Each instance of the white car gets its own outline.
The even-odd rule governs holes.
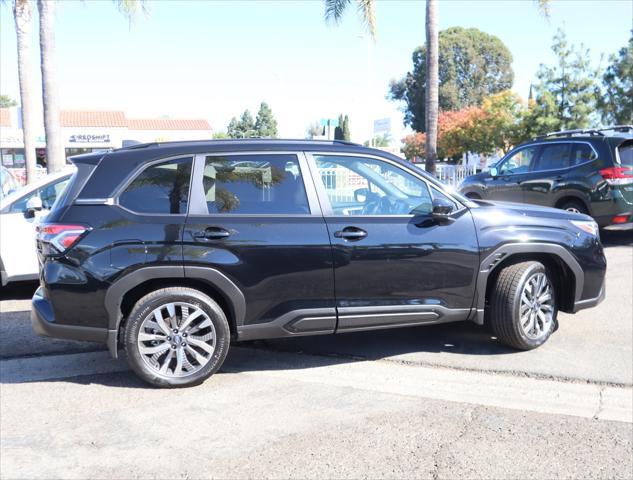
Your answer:
[[[50,210],[55,201],[65,189],[74,171],[72,167],[60,172],[46,176],[33,183],[13,192],[0,200],[0,277],[2,287],[10,282],[26,280],[34,280],[38,278],[38,263],[36,251],[35,230],[37,225]]]

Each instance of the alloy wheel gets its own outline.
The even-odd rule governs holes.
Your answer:
[[[548,334],[552,327],[555,308],[555,301],[553,297],[553,288],[546,274],[541,272],[533,274],[529,277],[521,293],[520,306],[520,319],[521,327],[526,336],[532,340],[536,340]]]
[[[198,306],[184,302],[171,302],[163,305],[155,309],[143,320],[139,331],[137,343],[139,352],[144,362],[157,374],[167,377],[184,377],[194,374],[200,370],[212,359],[215,348],[216,332],[212,321],[205,311]]]

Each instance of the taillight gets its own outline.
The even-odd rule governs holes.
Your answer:
[[[629,215],[619,215],[612,218],[612,223],[615,224],[625,224],[629,222]]]
[[[52,253],[63,253],[76,244],[79,239],[87,232],[89,231],[89,227],[83,225],[69,224],[44,224],[37,226],[37,234],[38,240],[52,246],[57,251]]]
[[[602,177],[611,185],[621,185],[626,184],[633,183],[633,167],[611,167],[609,168],[601,169],[599,172]]]

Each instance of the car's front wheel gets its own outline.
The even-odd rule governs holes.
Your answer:
[[[218,370],[222,364],[228,351],[230,340],[230,332],[226,316],[218,304],[202,292],[189,288],[172,287],[154,291],[141,298],[132,309],[125,326],[125,348],[131,368],[144,380],[154,385],[164,387],[177,387],[198,385]]]
[[[542,263],[535,261],[527,261],[507,266],[502,269],[491,292],[489,307],[489,319],[491,327],[498,340],[507,345],[522,350],[528,350],[536,348],[546,342],[556,327],[557,306],[554,285],[550,274]]]

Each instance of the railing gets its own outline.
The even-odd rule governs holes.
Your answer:
[[[436,164],[436,177],[442,182],[455,187],[465,178],[476,173],[476,169],[475,166],[440,164]]]

